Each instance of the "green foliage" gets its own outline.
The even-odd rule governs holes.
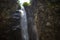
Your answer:
[[[24,1],[23,6],[30,6],[30,3],[25,2]]]
[[[30,6],[31,4],[27,2],[25,2],[24,1],[23,6]],[[20,1],[19,0],[17,1],[19,8],[21,8]]]
[[[18,9],[22,8],[21,7],[20,2],[19,0],[17,1],[18,5]]]
[[[46,0],[47,6],[48,8],[52,9],[60,6],[59,5],[60,3],[58,1],[60,0]]]
[[[49,1],[51,3],[58,3],[60,0],[46,0]]]

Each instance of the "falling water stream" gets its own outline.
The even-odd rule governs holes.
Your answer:
[[[22,40],[29,40],[28,32],[27,23],[27,17],[26,12],[24,7],[20,2],[21,8],[19,11],[21,12],[21,28],[22,36]]]

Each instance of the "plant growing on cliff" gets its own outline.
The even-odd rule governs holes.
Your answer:
[[[27,2],[25,2],[24,1],[23,6],[30,6],[31,4]]]
[[[18,0],[17,2],[21,9],[21,4],[24,6],[30,6],[31,4],[31,0],[27,1],[27,0],[26,1],[22,0]]]

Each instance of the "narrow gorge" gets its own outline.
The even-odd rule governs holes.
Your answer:
[[[60,8],[60,0],[30,0],[30,4],[26,3],[26,0],[25,0],[22,1],[23,0],[17,1],[19,0],[0,0],[0,40],[60,40],[60,28],[59,30],[60,26],[60,10],[59,12]],[[21,4],[23,1],[25,1],[25,3],[26,4],[22,5]],[[18,2],[22,2],[20,3]]]

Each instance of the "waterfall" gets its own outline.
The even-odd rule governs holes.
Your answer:
[[[29,40],[28,32],[27,23],[27,17],[26,12],[24,6],[21,5],[21,9],[19,10],[21,13],[21,28],[22,36],[22,40]]]

